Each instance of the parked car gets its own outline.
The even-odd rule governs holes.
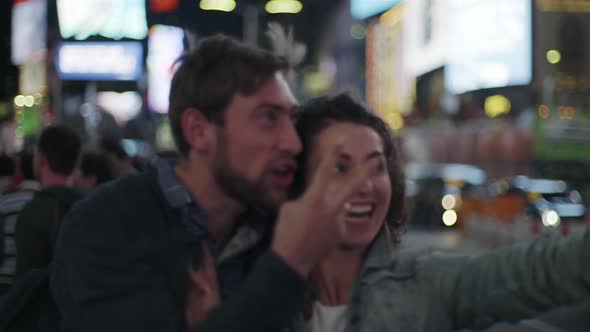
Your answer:
[[[411,209],[409,214],[410,218],[410,225],[433,227],[454,227],[460,224],[461,209],[463,204],[464,194],[483,188],[486,178],[485,172],[480,168],[466,164],[423,164],[411,163],[406,166],[405,170],[411,190],[408,190]]]
[[[584,225],[587,212],[588,212],[580,194],[577,190],[573,189],[564,181],[554,179],[536,178],[532,178],[524,176],[518,176],[513,178],[496,182],[490,185],[490,192],[493,197],[512,195],[520,198],[523,203],[521,206],[520,216],[531,222],[531,229],[533,233],[550,232],[554,232],[558,230],[565,235],[570,232],[572,226],[577,227],[581,227]]]

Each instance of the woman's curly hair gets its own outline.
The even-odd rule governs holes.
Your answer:
[[[321,131],[336,122],[357,124],[369,127],[377,133],[382,141],[392,192],[385,224],[393,242],[397,244],[401,235],[405,230],[406,223],[405,202],[405,178],[403,173],[400,150],[388,125],[379,117],[371,112],[364,106],[346,93],[342,93],[332,96],[324,96],[313,99],[301,106],[296,119],[296,128],[303,145],[303,151],[298,158],[299,168],[295,177],[292,194],[293,198],[303,193],[308,170],[306,169],[312,146],[315,144],[315,140]]]

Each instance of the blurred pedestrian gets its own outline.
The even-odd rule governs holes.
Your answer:
[[[16,226],[17,277],[35,268],[43,268],[48,266],[52,259],[54,244],[62,218],[74,203],[82,197],[81,191],[74,187],[74,175],[80,155],[81,143],[79,136],[70,128],[63,126],[52,126],[44,129],[39,137],[34,154],[33,162],[35,174],[42,186],[42,190],[35,192],[33,199],[26,204],[18,216]]]
[[[102,137],[99,142],[99,148],[108,155],[111,159],[116,168],[115,168],[117,176],[123,176],[137,172],[133,164],[133,158],[127,153],[123,147],[121,140],[113,137]]]
[[[101,184],[115,179],[116,175],[116,167],[110,157],[105,153],[98,151],[86,151],[82,153],[80,164],[79,181],[80,186],[87,190],[91,190]]]
[[[15,191],[0,196],[0,260],[0,296],[5,293],[12,284],[16,273],[16,265],[17,255],[15,243],[15,236],[17,217],[25,205],[32,200],[34,193],[40,189],[40,183],[34,178],[33,165],[33,157],[31,153],[23,152],[19,156],[19,163],[20,173],[22,178]]]

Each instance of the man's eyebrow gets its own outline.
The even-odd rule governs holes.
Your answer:
[[[346,152],[341,152],[338,154],[338,158],[346,161],[350,161],[352,159],[351,155]]]
[[[279,104],[274,103],[270,102],[264,102],[256,106],[256,110],[265,109],[271,109],[276,111],[285,112],[289,112],[292,110]]]

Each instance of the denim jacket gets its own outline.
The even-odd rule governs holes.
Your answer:
[[[499,321],[514,321],[531,317],[557,306],[582,302],[590,296],[590,231],[568,237],[568,239],[549,237],[473,256],[463,256],[413,250],[392,250],[385,236],[381,234],[371,248],[358,280],[353,287],[347,314],[348,326],[345,332],[388,331],[413,332],[421,331],[451,331],[465,329],[484,329]],[[305,324],[299,324],[298,331],[306,330]]]

